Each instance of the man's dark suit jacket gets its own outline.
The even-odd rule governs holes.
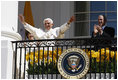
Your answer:
[[[109,38],[113,38],[115,34],[115,29],[111,27],[108,27],[106,26],[103,31],[103,34],[101,36],[98,32],[97,35],[94,37],[93,33],[95,32],[92,32],[92,38],[98,38],[102,37]]]
[[[98,32],[97,35],[94,37],[93,33],[95,32],[92,32],[92,38],[96,38],[97,39],[93,40],[92,44],[96,45],[95,46],[95,50],[97,50],[103,46],[100,45],[103,45],[105,47],[111,47],[109,46],[113,43],[112,42],[110,38],[114,38],[115,33],[115,29],[111,27],[108,27],[106,26],[103,31],[103,34],[101,36]],[[107,38],[105,39],[99,39],[101,38]]]

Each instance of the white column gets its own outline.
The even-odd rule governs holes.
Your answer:
[[[13,77],[13,50],[11,41],[21,40],[22,39],[19,33],[17,33],[18,25],[17,26],[18,22],[17,24],[18,20],[18,1],[1,1],[1,78],[4,79],[12,79]]]

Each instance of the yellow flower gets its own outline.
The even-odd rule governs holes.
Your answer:
[[[43,54],[43,50],[40,50],[40,53],[39,53],[41,57]]]
[[[52,58],[51,57],[48,61],[50,64],[52,62]]]
[[[105,49],[103,47],[101,50],[101,55],[104,55],[105,53]]]
[[[101,62],[99,61],[104,62],[104,56],[101,56],[101,61],[99,56],[98,58],[97,56],[96,61],[97,62]]]
[[[29,63],[33,65],[33,61],[29,61],[31,62]]]
[[[87,55],[90,57],[91,55],[91,57],[95,57],[95,51],[93,50],[89,51],[88,51]]]
[[[82,50],[85,52],[85,49]]]
[[[115,58],[117,61],[117,51],[115,51]]]
[[[109,48],[106,48],[106,50],[109,50]]]
[[[30,60],[29,59],[29,54],[30,53],[26,54],[26,61]]]
[[[92,52],[92,57],[95,58],[97,57],[98,53],[99,52],[94,52],[93,54]]]
[[[87,53],[88,53],[88,49],[84,49],[83,51]]]
[[[107,61],[109,61],[109,54],[106,58]]]
[[[30,55],[30,58],[33,62],[34,56],[33,55]]]
[[[55,56],[57,55],[57,51],[55,49],[53,52],[54,57]]]
[[[106,50],[106,56],[109,56],[110,51],[108,50]]]
[[[36,58],[35,63],[38,63],[38,59],[37,60]]]
[[[58,52],[58,56],[59,56],[63,53],[62,52],[60,49]]]
[[[99,52],[95,52],[95,53],[97,56],[98,59],[100,57],[100,53]]]
[[[33,62],[34,60],[34,55],[30,55],[30,58]],[[35,60],[37,60],[37,57],[35,57]]]
[[[100,61],[99,58],[96,58],[96,62],[99,62]]]
[[[38,57],[38,52],[39,51],[35,52],[35,57]]]
[[[52,55],[52,51],[49,51],[49,55]]]
[[[53,60],[54,64],[55,63],[57,62],[57,58],[54,57]]]
[[[87,54],[90,59],[90,50]]]
[[[110,54],[111,58],[113,58],[115,54],[114,51],[111,51],[111,56]]]

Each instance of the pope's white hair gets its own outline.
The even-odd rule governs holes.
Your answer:
[[[46,19],[47,20],[51,22],[51,24],[53,24],[53,20],[51,18],[47,18],[45,19],[44,19],[43,23],[45,24]]]

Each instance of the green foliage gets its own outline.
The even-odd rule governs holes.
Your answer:
[[[117,68],[116,69],[117,65],[117,61],[115,61],[112,59],[110,59],[110,61],[96,62],[96,58],[92,58],[90,65],[91,65],[91,69],[89,69],[89,72],[96,73],[94,72],[99,73],[111,73],[115,72]],[[91,70],[91,71],[90,72],[90,70]]]
[[[59,74],[57,67],[57,65],[56,64],[51,62],[50,64],[45,63],[47,64],[45,64],[41,63],[41,65],[35,64],[34,65],[30,64],[28,65],[28,69],[25,71],[29,72],[27,73],[31,75],[31,74],[35,74],[33,75],[37,74],[35,75],[42,74],[48,74],[46,73],[51,74],[53,73],[54,74],[58,73],[56,74]]]
[[[103,60],[105,61],[102,61],[96,62],[96,58],[91,58],[90,66],[89,71],[89,72],[94,73],[113,73],[118,70],[116,70],[117,68],[116,69],[117,66],[117,60],[113,60],[116,58],[110,58],[109,61]],[[59,74],[57,67],[57,64],[56,63],[52,63],[52,61],[50,64],[41,62],[41,64],[40,65],[36,64],[28,64],[28,69],[26,70],[30,76],[31,75],[34,74],[34,75],[43,74]]]

